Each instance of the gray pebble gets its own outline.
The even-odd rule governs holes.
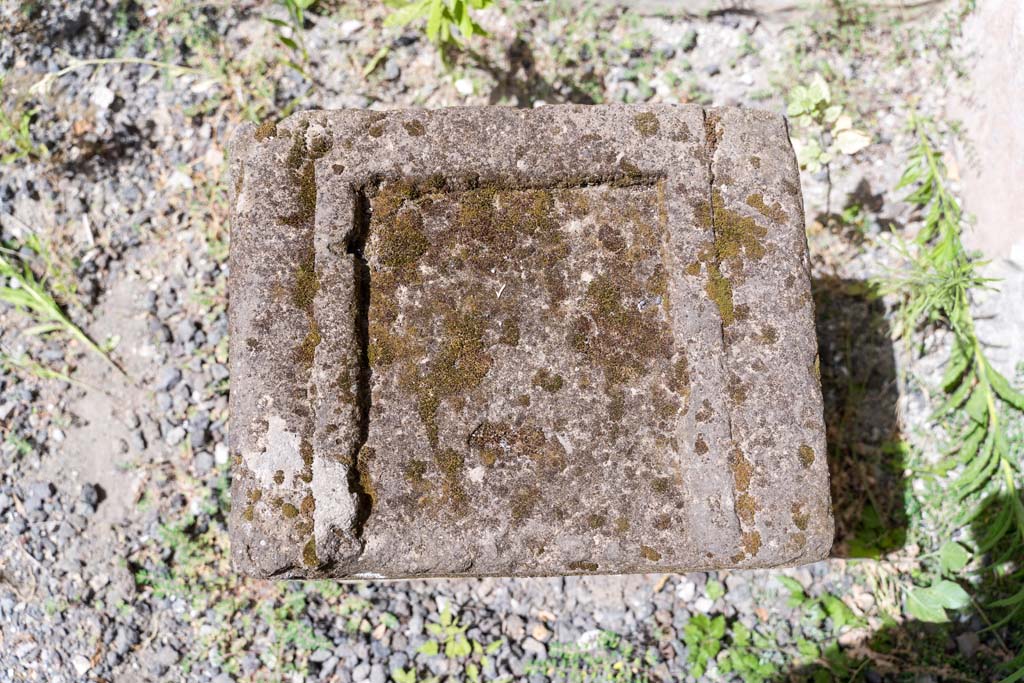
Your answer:
[[[367,663],[363,662],[356,666],[352,671],[352,679],[357,682],[365,680],[369,677],[371,666]]]
[[[166,412],[170,410],[173,404],[173,399],[169,393],[162,391],[157,393],[155,397],[158,409],[162,412]]]
[[[956,637],[957,647],[962,655],[967,658],[972,658],[977,651],[980,645],[980,639],[976,632],[967,632]]]
[[[383,666],[379,664],[374,664],[371,668],[369,676],[370,683],[386,683],[386,674]]]
[[[162,391],[166,391],[176,386],[182,380],[182,371],[175,367],[164,367],[157,380],[156,385],[157,390]]]
[[[200,451],[195,457],[194,465],[197,473],[201,475],[204,475],[210,472],[214,466],[214,458],[208,451]]]
[[[523,641],[522,646],[523,651],[533,656],[538,659],[545,659],[547,653],[545,645],[532,637],[528,637]]]
[[[182,442],[186,436],[186,432],[185,427],[177,426],[172,428],[166,433],[165,440],[169,446],[175,446]]]

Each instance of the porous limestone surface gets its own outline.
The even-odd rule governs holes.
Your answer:
[[[783,117],[766,112],[667,105],[619,105],[390,111],[314,111],[237,132],[231,147],[233,221],[230,258],[232,553],[237,570],[253,576],[365,578],[653,572],[789,565],[821,559],[830,549],[833,534],[813,313],[799,177]]]

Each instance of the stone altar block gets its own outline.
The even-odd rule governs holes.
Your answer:
[[[664,105],[302,112],[276,125],[242,126],[231,145],[230,355],[231,359],[232,553],[236,569],[251,576],[363,578],[656,572],[780,566],[826,557],[833,537],[822,405],[799,175],[782,117],[761,111]]]

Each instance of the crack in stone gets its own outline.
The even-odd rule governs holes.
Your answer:
[[[718,236],[716,224],[714,196],[716,179],[714,169],[714,159],[719,141],[719,134],[717,128],[717,117],[710,116],[707,108],[702,108],[703,125],[705,133],[705,154],[707,158],[709,182],[708,187],[708,213],[713,241],[717,241]],[[725,322],[719,315],[719,332],[722,348],[722,360],[723,380],[726,376],[728,371],[728,346],[725,330]],[[738,511],[737,504],[738,493],[733,479],[732,492],[732,508],[738,529],[743,533],[744,525]],[[735,442],[731,409],[726,409],[725,414],[730,448],[738,448]],[[717,249],[712,249],[717,269],[722,269],[722,264]],[[727,457],[731,458],[731,450]]]
[[[352,449],[348,478],[349,489],[356,497],[357,502],[353,524],[353,534],[361,541],[365,525],[372,512],[372,497],[363,484],[360,474],[359,456],[368,439],[371,401],[371,370],[368,357],[369,337],[369,314],[371,279],[370,269],[364,255],[364,249],[369,230],[370,216],[369,201],[364,189],[356,188],[353,192],[354,201],[353,232],[349,237],[346,251],[353,257],[356,307],[353,322],[355,329],[357,364],[358,368],[356,396],[358,437]]]

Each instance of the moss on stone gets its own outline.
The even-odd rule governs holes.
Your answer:
[[[419,119],[413,119],[409,121],[403,122],[403,127],[410,136],[422,136],[426,133],[424,124]]]
[[[515,318],[510,318],[503,323],[501,335],[498,342],[514,347],[518,345],[520,338],[520,327],[518,322]]]
[[[634,126],[643,138],[654,136],[659,132],[660,126],[659,120],[655,114],[650,112],[644,112],[634,116]]]
[[[403,208],[397,212],[392,220],[385,222],[381,225],[381,236],[378,248],[378,253],[381,260],[388,267],[398,269],[413,265],[425,253],[429,246],[429,241],[423,229],[422,217],[419,211],[409,208]]]
[[[312,311],[315,296],[319,289],[319,278],[315,268],[312,255],[301,262],[296,270],[292,288],[292,302],[298,308],[308,312]]]
[[[740,449],[735,447],[729,457],[729,465],[733,474],[735,489],[740,492],[747,492],[753,476],[753,466]]]
[[[296,197],[296,210],[289,214],[279,217],[280,222],[291,227],[301,227],[313,220],[315,214],[317,190],[315,166],[312,160],[306,160],[294,173],[294,180],[298,189]]]
[[[781,203],[777,202],[771,205],[767,205],[764,201],[763,196],[759,193],[749,195],[746,199],[747,205],[755,209],[761,214],[779,224],[785,224],[788,219],[788,215],[782,208]]]
[[[529,487],[524,489],[514,492],[510,500],[510,513],[513,522],[520,522],[532,515],[537,504],[540,499],[540,491],[535,487]]]
[[[268,119],[260,124],[256,129],[254,135],[254,139],[261,142],[274,137],[277,135],[277,126],[275,121]]]
[[[316,550],[316,542],[314,537],[310,537],[303,548],[302,555],[304,565],[308,567],[316,567],[320,565]]]
[[[645,545],[640,545],[640,556],[649,561],[655,562],[660,561],[661,557],[660,553],[654,549],[650,547]]]
[[[597,563],[586,561],[573,561],[568,564],[568,570],[573,571],[594,572],[598,570],[599,566]]]
[[[317,323],[312,318],[309,322],[309,328],[307,333],[296,349],[296,362],[305,369],[311,368],[314,361],[316,347],[321,343],[321,337]]]
[[[558,391],[563,387],[564,381],[561,375],[557,374],[553,375],[545,369],[540,369],[534,375],[532,379],[532,385],[538,387],[550,393],[554,393]]]
[[[815,462],[815,454],[813,448],[806,444],[803,444],[799,447],[798,452],[799,460],[804,468],[809,468]]]
[[[746,524],[752,524],[754,521],[754,517],[757,507],[755,499],[749,493],[744,493],[737,497],[736,504],[736,511],[742,521]]]
[[[737,318],[732,280],[725,275],[724,267],[728,267],[735,277],[742,278],[744,260],[756,261],[764,257],[766,250],[762,240],[767,234],[767,229],[751,218],[727,208],[720,192],[716,190],[712,194],[710,207],[705,201],[696,206],[699,221],[714,234],[712,241],[705,244],[698,256],[699,262],[703,264],[707,274],[706,293],[718,309],[723,326],[730,326]]]
[[[378,496],[375,484],[371,476],[370,465],[375,456],[375,449],[365,445],[359,449],[356,459],[356,467],[358,478],[359,489],[369,498],[371,507],[377,504]]]
[[[761,540],[760,533],[756,531],[742,533],[741,541],[747,556],[750,557],[754,557],[758,554],[761,544]]]
[[[487,353],[482,340],[486,322],[480,315],[468,312],[449,316],[445,323],[440,350],[434,357],[426,373],[417,383],[417,407],[420,418],[426,428],[430,444],[436,447],[438,440],[438,428],[436,422],[436,412],[442,400],[478,386],[491,367],[492,359]]]
[[[808,526],[810,518],[810,514],[803,512],[804,505],[798,502],[794,502],[791,508],[791,517],[796,527],[802,531],[806,530]]]

